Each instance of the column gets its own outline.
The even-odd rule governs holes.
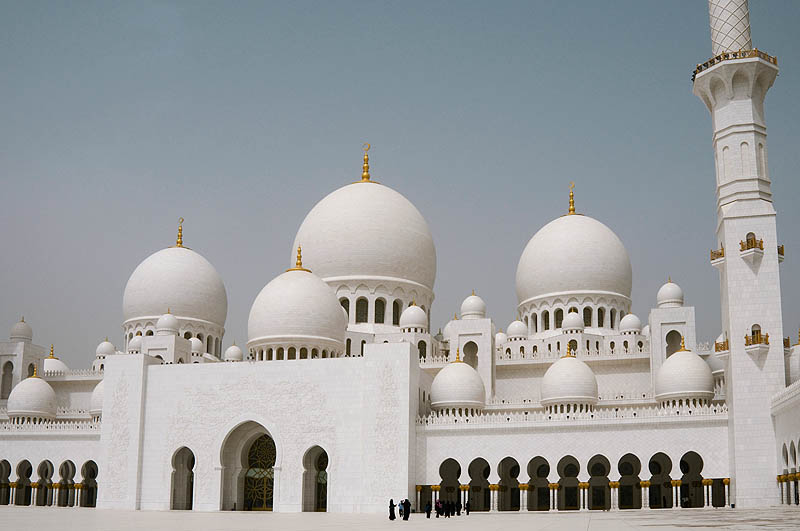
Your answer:
[[[80,507],[81,490],[83,486],[81,483],[76,483],[75,486],[74,503],[74,507]]]
[[[520,512],[525,512],[529,511],[528,504],[528,495],[529,485],[526,483],[519,483],[519,490],[520,502],[519,504],[520,508]]]
[[[787,503],[790,505],[794,504],[794,491],[793,487],[794,487],[792,479],[793,476],[791,474],[787,476],[787,480],[786,484],[787,488]]]
[[[712,488],[713,480],[707,478],[702,480],[702,484],[704,487],[704,507],[710,507],[712,504]]]
[[[730,500],[730,478],[723,478],[723,483],[725,487],[725,501],[724,506],[730,506],[731,501]]]
[[[619,510],[618,501],[618,488],[620,484],[616,480],[609,483],[611,495],[611,510]]]
[[[782,475],[778,475],[777,478],[776,478],[780,488],[780,492],[781,504],[785,504],[786,502],[784,487],[785,477]]]
[[[649,493],[650,481],[640,481],[641,493],[641,506],[643,510],[649,508]]]
[[[9,484],[10,494],[10,498],[9,505],[14,505],[16,501],[16,491],[17,483],[15,482],[10,482]]]
[[[490,484],[489,487],[491,493],[490,500],[490,512],[496,512],[498,509],[498,496],[499,484]]]
[[[551,496],[551,510],[557,511],[557,495],[558,483],[550,483],[548,486],[550,490]]]
[[[469,498],[469,484],[461,484],[459,488],[461,492],[462,507],[466,508],[466,504]]]
[[[434,509],[439,498],[439,495],[440,485],[432,485],[431,488],[433,496],[433,503]]]
[[[422,485],[416,485],[416,501],[415,508],[416,512],[422,512],[421,501],[421,497]]]
[[[579,511],[587,511],[587,506],[588,488],[589,484],[585,482],[579,482],[578,486],[579,490]]]
[[[680,508],[680,480],[672,480],[671,482],[673,489],[673,504],[672,509],[676,509]]]
[[[31,485],[31,495],[30,506],[35,506],[39,494],[39,490],[40,486],[38,482],[32,482]]]

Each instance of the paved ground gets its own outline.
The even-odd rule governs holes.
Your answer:
[[[200,531],[239,531],[263,529],[287,531],[314,530],[421,530],[446,529],[470,531],[602,530],[613,531],[635,529],[662,531],[674,529],[697,529],[701,530],[726,529],[800,529],[800,506],[753,510],[709,509],[566,513],[529,513],[473,514],[468,517],[429,520],[414,514],[408,522],[399,521],[389,522],[387,518],[375,515],[304,513],[299,514],[226,512],[222,513],[109,511],[92,509],[11,507],[3,506],[0,510],[0,529],[71,529],[107,531],[149,530]]]

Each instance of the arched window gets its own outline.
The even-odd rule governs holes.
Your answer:
[[[754,324],[751,328],[751,338],[754,344],[757,344],[761,342],[762,331],[760,325],[758,324]]]
[[[12,388],[13,370],[13,364],[11,361],[7,361],[3,366],[2,375],[2,381],[0,384],[0,399],[7,399],[10,393]]]
[[[153,330],[147,330],[146,334],[144,335],[149,336],[153,336],[154,334]]]
[[[33,376],[35,369],[35,365],[32,363],[28,365],[27,372],[27,376],[29,377]]]
[[[298,359],[308,359],[308,351],[306,347],[300,349],[300,358]]]
[[[613,352],[615,348],[615,342],[613,341],[611,341],[609,347],[610,345],[610,350]]]
[[[592,325],[592,308],[590,307],[586,307],[583,309],[583,313],[584,327],[591,327]]]
[[[750,248],[754,248],[755,246],[756,238],[754,233],[753,232],[749,232],[746,236],[747,247]]]
[[[212,353],[214,352],[213,345],[213,337],[209,335],[207,338],[207,348],[206,352],[208,353]]]
[[[194,473],[195,458],[193,453],[188,447],[183,447],[173,455],[172,463],[173,467],[171,480],[172,486],[172,491],[171,510],[191,510],[193,505],[193,495]]]
[[[361,342],[360,356],[362,356],[364,355],[364,351],[366,343],[365,339],[364,341],[363,339]]]
[[[385,320],[386,300],[379,298],[375,302],[375,323],[384,324]]]
[[[189,331],[185,332],[183,337],[187,340],[191,339],[192,335],[191,332],[187,332]]]
[[[617,324],[616,321],[616,310],[612,308],[610,312],[610,328],[615,329]]]
[[[290,360],[295,360],[296,358],[296,348],[294,347],[290,347],[288,350],[288,354],[287,359]]]
[[[341,298],[339,301],[341,306],[344,308],[348,315],[348,321],[349,319],[350,312],[349,303],[349,299],[345,298]]]
[[[605,326],[605,309],[603,308],[598,308],[597,311],[598,327],[602,327],[601,328]]]
[[[351,355],[351,339],[349,338],[347,338],[346,343],[346,355],[349,356]]]
[[[395,299],[392,304],[392,324],[395,326],[399,326],[400,315],[401,313],[402,303],[399,299]]]
[[[562,326],[563,318],[563,309],[557,309],[554,314],[555,320],[555,328],[559,330]]]
[[[542,314],[542,320],[543,330],[546,331],[550,329],[550,326],[549,311],[545,310]]]
[[[676,330],[672,330],[665,335],[666,345],[666,356],[669,356],[680,349],[681,341],[682,338],[680,333]]]
[[[531,317],[532,332],[537,334],[538,330],[538,318],[536,313],[533,313]]]
[[[426,352],[427,350],[425,341],[419,341],[418,344],[418,349],[420,361],[426,358]]]
[[[368,320],[368,303],[367,299],[362,297],[356,300],[356,323],[366,323]]]

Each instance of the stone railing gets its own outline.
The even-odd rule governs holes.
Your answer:
[[[751,50],[741,50],[733,52],[725,52],[709,59],[705,62],[697,65],[692,74],[692,81],[694,81],[696,76],[701,72],[710,68],[715,65],[728,60],[751,58],[757,57],[777,66],[778,62],[776,57],[771,56],[757,49]]]
[[[763,335],[759,332],[754,332],[753,334],[744,336],[745,342],[745,346],[750,346],[762,344],[769,345],[769,334],[765,334]]]
[[[622,344],[617,344],[615,349],[603,349],[599,350],[593,349],[579,349],[575,353],[578,358],[587,360],[606,359],[615,359],[627,357],[642,357],[649,356],[649,345],[643,341],[643,347],[639,348],[638,344],[630,345],[626,350]],[[551,351],[547,351],[546,348],[536,352],[528,351],[521,353],[517,350],[512,349],[510,353],[500,349],[496,352],[496,360],[499,362],[520,362],[543,363],[550,363],[558,360],[565,354],[556,350]]]
[[[63,407],[57,407],[57,417],[82,417],[90,415],[88,410],[86,409],[69,408]]]
[[[658,405],[619,407],[597,407],[592,411],[561,413],[553,413],[542,410],[512,411],[493,411],[470,414],[465,410],[460,414],[449,411],[433,412],[425,416],[418,416],[415,423],[419,426],[432,426],[455,425],[464,426],[518,424],[546,424],[554,422],[574,422],[578,421],[589,422],[617,421],[623,419],[654,419],[672,417],[679,418],[723,418],[727,417],[728,409],[727,404],[711,404],[696,406],[662,406]]]
[[[784,255],[784,245],[782,244],[777,247],[777,252],[779,256],[783,257]]]
[[[54,370],[44,371],[43,374],[44,377],[67,377],[71,376],[90,377],[102,377],[104,371],[98,371],[91,369],[71,369],[67,371],[58,371]]]
[[[753,238],[748,238],[750,239],[740,241],[740,251],[746,251],[752,249],[758,249],[763,251],[764,248],[763,239],[759,239],[757,240]]]
[[[724,341],[720,342],[715,342],[715,352],[725,352],[729,351],[729,342],[726,338]]]
[[[16,423],[8,421],[0,421],[0,432],[95,432],[99,433],[101,425],[100,421],[90,420],[62,420],[56,419],[37,422]]]
[[[710,253],[710,260],[713,261],[724,257],[725,256],[724,247],[723,247],[718,250],[711,250]]]
[[[796,409],[799,404],[800,406],[800,380],[798,380],[774,395],[773,396],[771,402],[771,411],[773,415],[775,415],[785,410],[790,410],[790,414],[796,414]]]
[[[440,355],[436,356],[427,356],[419,359],[419,363],[421,367],[430,366],[438,366],[446,364],[451,361],[449,355]]]
[[[607,405],[611,403],[615,404],[619,403],[621,404],[634,402],[652,402],[653,396],[651,391],[642,392],[637,390],[623,389],[622,391],[606,392],[599,395],[599,406]],[[487,408],[496,409],[511,408],[515,409],[524,408],[540,408],[540,397],[534,398],[506,398],[494,397],[486,402]]]

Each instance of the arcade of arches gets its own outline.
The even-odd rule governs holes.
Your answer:
[[[645,461],[646,467],[642,471],[642,461],[634,454],[625,454],[615,466],[603,455],[595,455],[585,465],[583,477],[589,481],[578,480],[583,465],[573,456],[565,456],[552,465],[543,457],[537,456],[524,463],[526,473],[522,474],[520,463],[514,457],[506,457],[496,464],[498,483],[490,483],[491,466],[485,458],[477,457],[467,465],[467,475],[463,477],[460,463],[451,457],[443,461],[439,469],[441,482],[437,485],[417,485],[417,506],[422,507],[428,502],[435,504],[436,500],[470,502],[470,511],[521,511],[642,509],[713,507],[722,507],[729,503],[729,478],[707,478],[702,475],[703,460],[697,453],[690,451],[683,455],[677,468],[666,454],[658,452]],[[468,479],[468,483],[460,483],[461,478]]]
[[[73,461],[67,460],[60,464],[57,472],[51,460],[43,460],[35,469],[29,460],[21,460],[14,468],[8,460],[0,460],[0,505],[39,506],[80,507],[95,507],[97,499],[98,485],[97,481],[98,467],[94,461],[87,461],[81,466],[79,481],[75,482],[77,469]]]

